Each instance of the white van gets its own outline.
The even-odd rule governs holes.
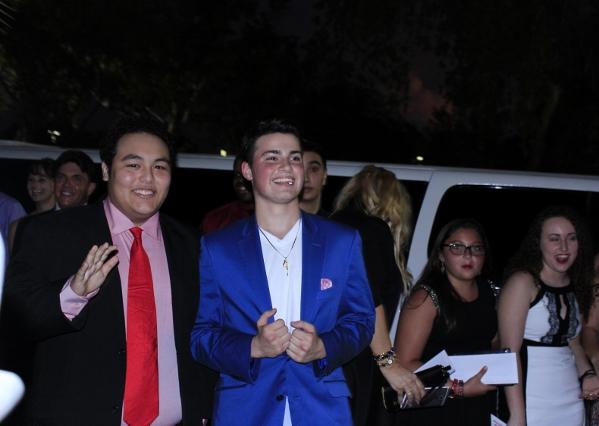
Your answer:
[[[406,186],[412,197],[414,216],[414,230],[408,257],[408,268],[416,279],[427,261],[428,246],[438,230],[450,220],[460,217],[472,217],[483,225],[489,238],[497,279],[501,279],[501,272],[507,260],[517,248],[534,215],[547,205],[566,204],[574,207],[589,220],[594,240],[599,240],[593,221],[599,214],[599,177],[590,176],[440,167],[376,163],[395,174]],[[234,198],[231,182],[233,158],[198,154],[180,154],[170,194],[164,209],[172,215],[192,225],[199,225],[205,212]],[[5,190],[6,183],[12,185],[10,193],[21,199],[28,199],[25,192],[26,166],[29,160],[45,157],[57,158],[61,148],[10,141],[0,141],[0,190]],[[324,195],[324,207],[330,209],[333,198],[347,179],[357,173],[366,163],[336,161],[328,161],[329,180]],[[95,161],[100,162],[97,150],[85,150]],[[390,334],[394,335],[397,315]],[[21,198],[15,191],[21,191]]]

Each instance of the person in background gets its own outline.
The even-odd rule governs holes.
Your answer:
[[[519,354],[519,383],[504,388],[510,414],[508,425],[519,426],[584,425],[583,398],[596,398],[599,393],[599,381],[582,348],[579,335],[582,321],[581,313],[588,313],[591,303],[591,256],[589,234],[581,218],[569,207],[549,207],[538,214],[525,236],[519,249],[508,265],[505,284],[502,289],[498,307],[500,345]],[[592,322],[594,316],[588,316]]]
[[[241,168],[242,159],[240,155],[237,155],[234,161],[233,174],[233,188],[238,199],[208,212],[204,217],[201,226],[201,230],[203,234],[220,229],[240,219],[250,216],[254,210],[253,195],[249,183],[242,177]]]
[[[12,411],[24,394],[24,386],[23,382],[19,376],[11,372],[0,369],[0,423],[4,421],[7,415]],[[3,287],[4,283],[5,259],[5,249],[3,240],[0,239],[0,305],[2,300]]]
[[[9,259],[9,248],[12,244],[12,230],[15,229],[15,223],[19,222],[26,216],[26,212],[20,203],[15,199],[0,191],[0,231],[2,235],[2,244],[3,248],[1,258],[2,267],[0,273],[4,274],[4,269]],[[14,345],[8,330],[8,323],[4,317],[6,313],[6,308],[4,311],[0,310],[0,369],[6,370],[17,373],[22,376],[21,362],[25,362],[24,357],[20,357],[20,348]],[[3,420],[2,424],[15,425],[19,425],[19,423],[14,423],[9,419]],[[18,413],[12,415],[18,417]],[[0,285],[4,284],[0,281]]]
[[[205,235],[202,240],[200,267],[200,302],[192,335],[191,350],[195,359],[220,373],[215,396],[214,425],[282,426],[295,425],[351,425],[349,393],[341,367],[370,343],[374,329],[374,310],[361,255],[361,242],[357,231],[300,210],[298,197],[304,182],[300,136],[296,127],[279,119],[259,122],[244,138],[242,173],[252,184],[255,203],[255,216],[241,220],[219,231]]]
[[[317,144],[304,140],[303,145],[304,185],[300,196],[300,200],[299,204],[301,209],[306,212],[319,215],[324,217],[328,217],[329,213],[322,209],[322,193],[327,180],[327,168],[326,159],[323,153],[323,149]]]
[[[17,236],[14,255],[7,270],[4,309],[9,308],[13,316],[10,324],[35,342],[34,374],[28,392],[25,424],[118,426],[123,425],[203,425],[210,416],[213,390],[212,372],[193,361],[188,347],[198,298],[198,246],[196,233],[160,212],[170,188],[175,159],[174,145],[161,123],[149,118],[122,118],[108,134],[101,151],[103,181],[107,182],[108,196],[101,202],[33,217]]]
[[[67,150],[60,154],[55,161],[55,192],[58,208],[62,209],[75,206],[86,205],[90,197],[96,188],[95,178],[96,176],[96,167],[92,160],[87,154],[82,151],[76,150]]]
[[[11,223],[25,216],[26,212],[20,203],[14,198],[0,191],[0,232],[2,236],[5,247],[7,247],[9,230]],[[8,254],[7,250],[6,254]]]
[[[56,209],[56,203],[54,179],[55,168],[53,159],[48,158],[34,161],[28,166],[27,187],[27,192],[34,204],[34,208],[29,215],[37,214]],[[11,252],[13,246],[15,234],[21,220],[12,222],[9,229],[9,247]]]
[[[391,358],[391,364],[382,363],[378,366],[373,360],[373,355],[384,354],[393,349],[389,335],[389,327],[401,294],[405,294],[412,280],[405,266],[404,252],[411,232],[411,204],[409,195],[392,172],[369,164],[346,183],[336,198],[331,219],[356,228],[361,234],[364,260],[376,308],[376,319],[375,334],[368,348],[343,367],[353,396],[351,402],[354,425],[372,425],[378,423],[377,418],[382,409],[380,389],[386,380],[400,395],[407,391],[418,399],[423,395],[421,384],[414,374],[400,365],[396,358]]]
[[[490,350],[496,346],[497,322],[494,287],[484,278],[489,268],[489,245],[482,226],[473,219],[456,219],[445,225],[439,232],[435,240],[427,263],[419,279],[410,294],[401,312],[394,345],[399,349],[398,357],[401,364],[413,371],[441,351],[446,350],[449,355],[476,353]],[[488,370],[484,367],[471,378],[455,378],[449,384],[452,398],[447,400],[444,406],[403,411],[397,415],[397,424],[402,426],[431,425],[437,424],[461,426],[489,426],[491,412],[495,414],[496,387],[482,383],[481,379]]]
[[[584,316],[584,321],[581,333],[581,341],[586,354],[590,361],[594,371],[599,371],[599,253],[596,253],[593,260],[593,283],[591,295],[593,300],[589,307],[589,311]],[[589,394],[586,399],[585,408],[586,426],[599,426],[599,394]]]
[[[28,166],[27,187],[27,192],[34,204],[34,208],[30,213],[35,214],[55,209],[56,201],[54,179],[55,167],[54,160],[48,158],[44,158],[40,160],[34,161]]]

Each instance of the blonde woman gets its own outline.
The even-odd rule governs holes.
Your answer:
[[[346,378],[353,394],[351,405],[355,425],[375,424],[377,415],[380,411],[380,389],[383,379],[375,370],[379,370],[392,387],[401,394],[405,392],[412,399],[419,400],[423,393],[422,385],[415,375],[398,364],[389,336],[389,321],[396,309],[401,295],[406,293],[411,283],[411,277],[405,267],[404,251],[411,232],[411,204],[409,194],[391,171],[369,164],[348,181],[337,196],[331,218],[358,229],[363,242],[363,254],[376,308],[375,334],[369,348],[345,367]]]

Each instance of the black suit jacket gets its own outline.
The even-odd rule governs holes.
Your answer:
[[[373,295],[375,306],[383,305],[386,313],[388,327],[393,319],[403,284],[401,274],[395,260],[393,236],[387,224],[379,218],[365,214],[353,206],[348,207],[333,214],[330,218],[358,229],[363,243],[363,255],[367,272]],[[372,351],[367,347],[364,351],[344,366],[344,370],[348,384],[352,392],[353,397],[350,403],[355,426],[363,426],[376,423],[372,413],[382,412],[380,392],[380,386],[387,383],[372,359]]]
[[[112,241],[102,203],[94,205],[69,209],[41,216],[28,222],[20,232],[6,276],[5,304],[26,335],[35,341],[36,347],[31,388],[28,393],[27,420],[33,424],[64,425],[120,425],[124,391],[126,360],[126,343],[121,286],[117,267],[112,270],[98,293],[72,322],[67,320],[61,312],[59,294],[66,280],[77,271],[92,245]],[[189,342],[199,298],[198,261],[199,244],[193,233],[169,217],[160,214],[160,223],[166,251],[171,283],[176,348],[184,426],[201,424],[200,419],[210,417],[215,374],[192,360]]]

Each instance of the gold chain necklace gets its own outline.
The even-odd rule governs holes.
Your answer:
[[[279,255],[283,257],[283,261],[282,265],[285,269],[288,277],[288,269],[289,265],[288,260],[287,260],[291,253],[296,243],[300,228],[301,228],[301,220],[300,218],[300,222],[298,225],[298,229],[297,229],[295,237],[292,243],[292,245],[287,255],[286,256],[278,250],[275,246],[269,239],[259,226],[259,232],[263,235],[266,240],[270,245]]]

